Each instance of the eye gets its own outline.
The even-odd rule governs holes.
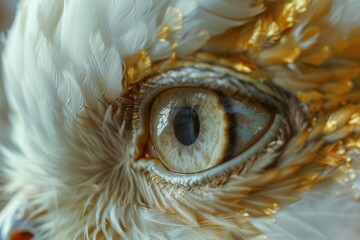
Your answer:
[[[262,106],[252,99],[237,97],[237,99],[230,98],[216,91],[200,88],[173,88],[160,93],[155,99],[152,104],[150,114],[150,139],[153,144],[152,148],[156,154],[151,157],[159,157],[166,168],[172,171],[180,173],[192,173],[204,171],[219,165],[224,162],[235,157],[244,152],[262,137],[267,131],[273,122],[274,116],[273,111]]]
[[[283,122],[287,117],[283,115],[288,113],[288,106],[295,101],[260,79],[255,79],[248,75],[237,72],[225,67],[203,63],[199,64],[186,62],[186,66],[169,69],[160,68],[147,77],[145,77],[129,87],[117,104],[121,105],[121,114],[126,123],[125,127],[133,128],[135,147],[136,160],[133,165],[136,170],[145,171],[147,177],[155,181],[186,186],[205,185],[214,186],[220,184],[233,174],[243,174],[247,172],[260,172],[269,167],[274,166],[284,144],[293,131],[289,126],[297,124]]]

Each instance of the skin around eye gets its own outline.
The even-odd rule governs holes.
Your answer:
[[[225,161],[237,156],[243,152],[257,141],[267,130],[273,121],[273,114],[269,110],[257,103],[244,98],[240,100],[229,98],[211,90],[199,88],[174,88],[160,93],[153,102],[150,113],[150,132],[151,140],[155,154],[169,170],[180,173],[194,173],[204,171],[219,165]]]

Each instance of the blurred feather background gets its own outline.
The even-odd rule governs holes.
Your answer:
[[[4,31],[8,29],[13,19],[16,8],[17,1],[15,0],[0,0],[0,31]]]
[[[15,14],[16,8],[17,0],[0,0],[0,54],[2,53],[3,45],[3,41],[5,37],[4,33],[10,26],[13,20]],[[0,122],[3,124],[0,124],[0,142],[4,142],[5,136],[3,136],[4,130],[6,126],[4,126],[4,123],[6,123],[6,106],[5,97],[3,91],[2,76],[1,78],[2,73],[1,64],[0,67]],[[1,196],[0,197],[0,210],[3,206],[2,205]],[[1,186],[2,179],[0,175],[0,184]]]

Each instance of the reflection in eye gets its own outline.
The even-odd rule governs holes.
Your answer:
[[[233,99],[211,90],[199,88],[174,88],[160,93],[153,102],[150,114],[150,134],[154,149],[158,157],[169,170],[180,173],[191,173],[200,172],[214,167],[219,165],[223,162],[231,159],[244,152],[262,137],[270,127],[274,118],[274,114],[268,109],[258,103],[245,98]]]

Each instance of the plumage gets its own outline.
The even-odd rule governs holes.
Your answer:
[[[295,0],[283,1],[261,0],[171,0],[165,1],[115,0],[22,0],[19,5],[16,18],[5,39],[0,41],[1,62],[0,67],[0,225],[0,239],[7,239],[22,224],[39,239],[264,239],[353,239],[360,237],[360,168],[359,159],[360,109],[359,100],[360,52],[358,46],[360,18],[356,15],[360,5],[358,0]],[[228,171],[205,177],[207,173],[183,174],[169,171],[155,158],[141,159],[148,146],[144,143],[150,123],[146,114],[159,91],[183,85],[213,89],[225,95],[256,99],[270,107],[281,120],[272,140],[244,163]],[[17,217],[18,206],[24,207],[26,214]]]

